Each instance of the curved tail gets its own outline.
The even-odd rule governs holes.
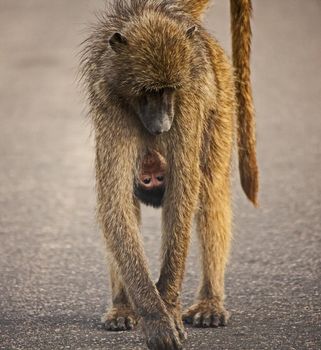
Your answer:
[[[255,121],[250,74],[250,62],[251,40],[251,25],[250,20],[252,12],[252,7],[251,0],[230,0],[231,10],[232,52],[233,50],[233,64],[235,68],[236,82],[236,91],[238,106],[238,125],[237,129],[238,141],[239,167],[242,188],[250,201],[256,206],[258,205],[257,199],[258,191],[258,168],[256,156],[256,144]]]

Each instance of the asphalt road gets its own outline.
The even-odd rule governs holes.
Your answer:
[[[99,320],[106,307],[110,294],[104,256],[104,244],[94,220],[95,196],[94,192],[93,147],[89,122],[85,116],[84,101],[76,82],[78,45],[86,34],[86,24],[93,19],[93,11],[103,7],[103,0],[0,0],[0,349],[145,349],[141,332],[109,333],[100,328]],[[317,0],[254,1],[253,78],[258,131],[258,150],[261,174],[260,210],[252,208],[241,193],[236,170],[234,184],[234,241],[226,282],[227,305],[233,314],[227,328],[201,330],[189,328],[185,349],[269,350],[274,349],[321,349],[321,131],[321,3]],[[160,211],[144,208],[143,237],[152,272],[155,279],[159,267]],[[217,1],[206,17],[207,25],[229,51],[229,25],[227,1]],[[198,284],[197,244],[193,241],[188,262],[183,295],[184,306],[191,303]]]

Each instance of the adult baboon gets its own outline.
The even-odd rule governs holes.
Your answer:
[[[230,194],[230,167],[235,124],[234,118],[237,111],[237,130],[239,150],[239,165],[242,185],[249,199],[256,204],[257,188],[257,171],[255,149],[254,122],[249,69],[251,0],[231,0],[234,74],[233,69],[223,50],[201,25],[200,17],[209,0],[138,0],[116,1],[104,14],[85,44],[82,67],[88,91],[90,110],[95,132],[98,203],[98,216],[107,244],[111,271],[113,308],[105,314],[106,329],[115,330],[130,329],[140,317],[149,349],[179,349],[185,336],[180,305],[180,294],[193,216],[195,211],[202,256],[202,272],[201,285],[196,303],[185,312],[183,318],[194,325],[203,327],[225,325],[228,316],[224,306],[224,270],[229,250],[231,223]],[[166,166],[165,191],[162,198],[162,264],[159,279],[156,284],[152,281],[139,237],[140,209],[136,191],[142,178],[145,157],[154,152],[164,158]]]

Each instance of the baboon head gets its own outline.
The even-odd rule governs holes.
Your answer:
[[[112,65],[112,70],[107,79],[115,95],[120,96],[120,100],[128,106],[140,120],[149,133],[156,135],[169,131],[174,120],[175,110],[180,90],[188,85],[191,79],[191,62],[193,55],[192,42],[196,26],[183,25],[172,19],[154,12],[146,12],[124,26],[121,31],[112,32],[108,41],[110,48],[109,52]]]
[[[162,206],[163,199],[165,191],[166,173],[167,167],[167,163],[164,157],[158,152],[154,150],[149,150],[145,155],[142,161],[140,169],[140,173],[138,178],[134,185],[134,193],[144,204],[154,206],[152,207],[158,208]]]

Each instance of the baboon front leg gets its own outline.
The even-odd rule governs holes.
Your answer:
[[[174,317],[177,329],[182,340],[186,337],[182,320],[180,301],[180,294],[185,267],[185,263],[190,239],[191,228],[193,216],[197,200],[199,185],[198,159],[194,159],[188,164],[184,164],[184,158],[187,153],[179,158],[170,165],[170,176],[167,186],[165,200],[163,206],[163,221],[162,254],[163,258],[160,276],[157,286],[161,296],[165,303],[168,310]],[[196,152],[189,154],[198,154]]]
[[[117,269],[117,265],[110,255],[109,259],[109,265],[110,277],[112,293],[112,307],[107,309],[101,320],[103,322],[106,329],[112,331],[119,331],[132,330],[137,323],[138,322],[138,318],[133,309],[131,305],[123,282],[121,279],[119,271]],[[139,202],[135,198],[136,216],[139,224],[141,220],[140,210],[140,206]]]
[[[100,221],[106,241],[108,251],[117,267],[118,271],[125,286],[127,294],[134,311],[141,319],[148,347],[153,350],[167,349],[172,350],[181,348],[179,337],[174,322],[158,292],[156,287],[151,278],[139,236],[139,227],[135,202],[133,195],[134,170],[137,153],[130,148],[134,146],[134,141],[120,142],[121,133],[119,133],[118,142],[124,147],[117,150],[116,146],[106,148],[105,144],[97,144],[97,158],[96,162],[97,172],[98,210]],[[107,139],[113,140],[113,136]]]
[[[230,243],[231,220],[230,197],[230,185],[227,179],[214,185],[210,180],[205,177],[200,192],[200,206],[197,218],[197,228],[202,256],[202,274],[201,283],[196,303],[184,312],[183,317],[185,322],[197,327],[216,327],[226,325],[229,314],[224,307],[224,274]]]

